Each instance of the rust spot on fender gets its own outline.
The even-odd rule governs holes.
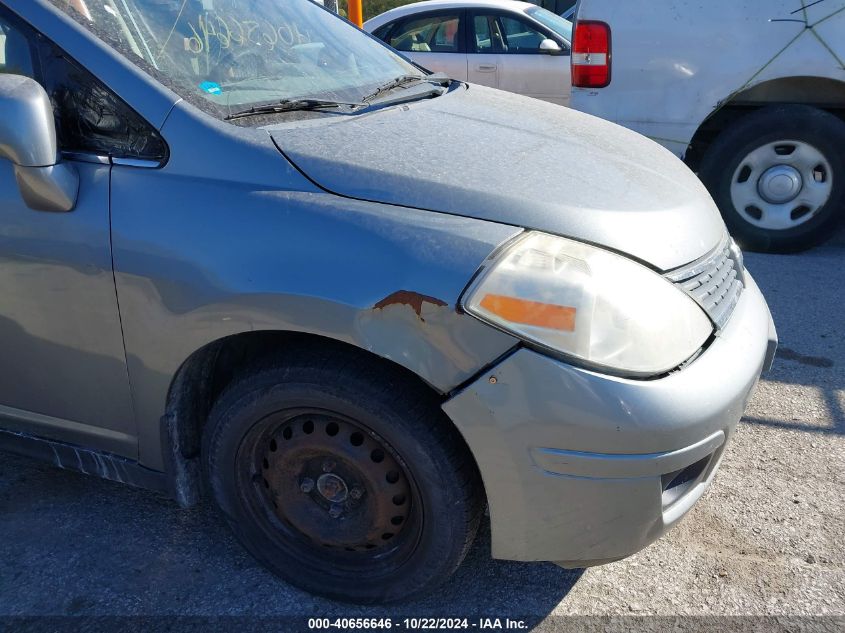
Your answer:
[[[436,306],[443,307],[447,306],[447,303],[437,298],[406,290],[400,290],[389,295],[375,304],[372,309],[382,309],[392,305],[407,305],[413,309],[422,322],[426,322],[421,314],[423,303],[430,303]]]

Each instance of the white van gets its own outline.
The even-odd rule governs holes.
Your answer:
[[[572,107],[627,126],[664,145],[697,172],[714,197],[732,233],[748,249],[781,252],[805,249],[828,237],[845,211],[845,0],[710,0],[700,3],[681,0],[651,0],[646,7],[641,3],[612,0],[580,0],[577,10],[572,60]]]

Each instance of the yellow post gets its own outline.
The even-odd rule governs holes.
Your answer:
[[[363,21],[362,0],[348,0],[348,4],[347,13],[349,21],[358,26],[359,28],[363,26]]]

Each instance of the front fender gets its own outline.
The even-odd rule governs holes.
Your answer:
[[[405,366],[442,393],[455,388],[512,347],[516,340],[462,313],[456,308],[461,292],[488,254],[520,229],[455,216],[349,200],[325,193],[266,190],[213,180],[191,181],[176,173],[115,167],[113,175],[113,236],[115,273],[138,425],[140,461],[149,468],[163,468],[158,423],[164,413],[168,389],[180,366],[193,352],[221,338],[252,331],[293,331],[310,333],[346,342]]]

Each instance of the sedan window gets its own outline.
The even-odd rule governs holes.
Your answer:
[[[476,15],[473,19],[475,35],[475,53],[493,53],[506,52],[507,49],[500,25],[495,16],[489,15]]]
[[[548,37],[530,26],[524,21],[510,17],[500,15],[499,20],[501,24],[507,52],[517,54],[534,53],[538,53],[540,43]]]
[[[526,20],[512,16],[497,14],[479,14],[475,15],[473,20],[475,41],[475,53],[484,53],[538,54],[540,43],[549,36],[531,26]]]
[[[406,21],[391,33],[389,44],[395,49],[405,52],[459,52],[459,18],[457,14],[443,14],[434,16],[427,16]]]

